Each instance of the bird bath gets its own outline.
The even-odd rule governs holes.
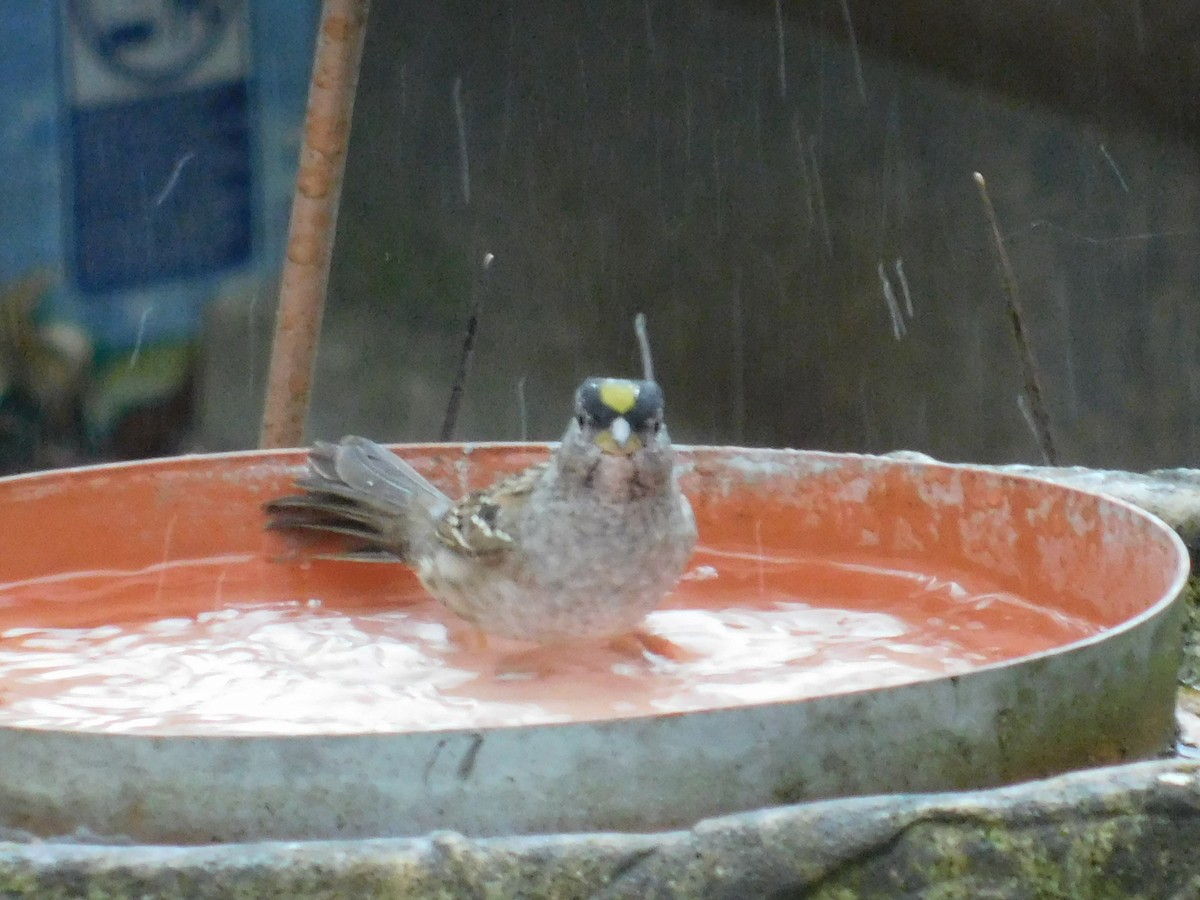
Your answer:
[[[990,786],[1079,767],[1155,755],[1171,742],[1186,550],[1167,526],[1127,504],[1040,481],[960,466],[785,450],[684,448],[679,460],[700,527],[700,547],[683,584],[646,625],[689,651],[682,661],[583,652],[533,659],[502,645],[472,651],[455,639],[453,623],[399,566],[301,559],[287,537],[262,531],[261,503],[287,490],[304,459],[299,451],[194,456],[0,479],[0,825],[46,835],[86,830],[154,843],[401,836],[449,828],[471,835],[672,828],[712,815],[813,798]],[[545,456],[545,445],[407,445],[400,454],[453,495]]]

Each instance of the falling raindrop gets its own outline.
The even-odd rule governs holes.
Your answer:
[[[456,77],[453,83],[452,93],[457,131],[460,168],[460,180],[463,204],[469,207],[471,200],[470,164],[469,159],[467,133],[466,114],[462,94],[462,77]]]
[[[878,276],[880,280],[887,310],[891,321],[893,336],[896,341],[900,341],[905,336],[906,328],[903,315],[886,271],[883,261],[879,261],[877,269]]]
[[[165,184],[152,203],[155,208],[160,207],[176,186],[184,168],[195,156],[194,152],[189,151],[183,154],[176,162]]]
[[[911,319],[914,317],[914,309],[909,285],[904,270],[902,258],[897,258],[894,262],[894,269],[901,287],[906,315]]]

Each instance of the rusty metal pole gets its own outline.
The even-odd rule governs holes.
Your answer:
[[[321,326],[353,108],[370,0],[324,0],[310,85],[303,141],[280,288],[276,326],[260,440],[262,448],[292,447],[303,442],[317,342]]]

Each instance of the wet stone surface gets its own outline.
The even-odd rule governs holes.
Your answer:
[[[1200,862],[1193,851],[1200,838],[1200,763],[1172,760],[1094,770],[987,792],[828,801],[702,821],[690,830],[656,835],[574,835],[473,840],[446,831],[419,839],[346,842],[280,843],[194,848],[0,844],[0,896],[9,897],[379,897],[684,898],[688,897],[937,898],[1150,898],[1195,896],[1200,883]]]

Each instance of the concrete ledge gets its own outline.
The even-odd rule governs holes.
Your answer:
[[[714,897],[893,898],[902,896],[977,897],[1192,897],[1200,882],[1200,763],[1174,760],[1093,770],[986,792],[863,798],[777,808],[700,822],[690,831],[648,835],[578,835],[472,840],[448,832],[412,840],[252,844],[203,847],[130,847],[45,843],[0,845],[0,896],[62,898],[76,896],[194,898],[241,896],[261,898],[401,897],[660,898]]]

